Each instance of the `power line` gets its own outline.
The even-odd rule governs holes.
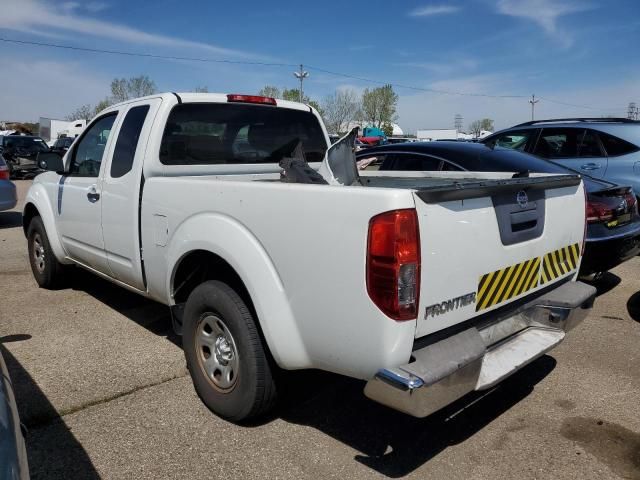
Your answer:
[[[278,62],[265,62],[242,60],[214,59],[210,58],[177,56],[152,54],[148,53],[82,47],[43,42],[29,41],[0,37],[0,42],[24,45],[53,48],[85,52],[157,59],[188,61],[207,63],[232,64],[258,66],[283,67],[299,67],[295,64]],[[517,99],[530,98],[525,95],[501,95],[455,91],[435,89],[404,84],[395,82],[383,81],[340,72],[329,70],[319,67],[307,65],[308,69],[334,76],[362,81],[368,83],[384,85],[389,84],[397,88],[446,95],[492,98],[509,99]],[[561,105],[592,110],[607,110],[607,108],[601,108],[564,102],[546,97],[537,97],[541,100]]]
[[[412,86],[393,82],[377,80],[328,70],[318,67],[307,65],[307,69],[314,70],[331,75],[358,80],[364,82],[385,85],[391,85],[394,87],[425,92],[450,95],[465,96],[496,98],[527,98],[527,96],[521,95],[497,95],[477,93],[452,91],[443,90]]]
[[[147,53],[112,50],[73,46],[42,42],[19,40],[0,37],[0,42],[62,49],[92,53],[97,53],[158,59],[192,61],[210,63],[218,63],[248,65],[287,67],[298,67],[298,64],[233,60],[175,56],[151,54]],[[382,84],[380,85],[390,84],[394,87],[440,94],[495,98],[526,98],[526,96],[520,95],[496,95],[466,92],[449,91],[419,87],[397,83],[372,79],[324,69],[307,65],[308,69],[331,75],[358,80],[369,83]]]
[[[0,41],[8,43],[20,44],[38,46],[88,52],[91,53],[97,53],[151,58],[158,59],[177,60],[214,63],[219,63],[234,64],[268,66],[289,67],[298,67],[294,64],[247,61],[190,57],[160,55],[145,53],[89,48],[40,42],[9,39],[0,37]]]

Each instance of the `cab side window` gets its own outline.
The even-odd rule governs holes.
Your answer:
[[[106,115],[94,122],[85,133],[74,150],[69,173],[74,176],[97,177],[99,174],[101,164],[108,139],[115,120],[117,116],[117,111]]]
[[[150,107],[147,105],[142,105],[131,108],[127,113],[119,132],[113,155],[110,171],[111,178],[118,178],[123,176],[129,172],[132,168],[140,134]]]

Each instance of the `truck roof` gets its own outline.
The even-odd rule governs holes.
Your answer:
[[[177,98],[179,103],[232,103],[228,101],[228,95],[236,95],[233,93],[206,93],[184,92],[166,92],[143,97],[132,99],[110,106],[107,110],[116,109],[121,106],[142,100],[153,98],[173,99]],[[282,99],[275,99],[276,103],[276,107],[286,108],[304,111],[313,111],[313,107],[302,103],[290,101]],[[243,95],[251,96],[254,94],[238,94]]]

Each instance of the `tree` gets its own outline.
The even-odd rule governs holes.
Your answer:
[[[66,120],[71,121],[82,119],[88,120],[94,117],[95,108],[89,104],[86,104],[79,107],[74,111],[65,117]]]
[[[381,128],[384,133],[387,137],[389,137],[393,135],[393,126],[391,123],[387,122],[385,122],[382,126]]]
[[[482,120],[474,120],[469,126],[470,133],[472,133],[475,138],[479,137],[483,129],[482,128]]]
[[[128,79],[122,78],[121,79],[115,78],[111,83],[111,96],[105,98],[94,106],[87,104],[81,106],[64,118],[70,121],[80,119],[84,119],[88,120],[94,117],[96,114],[114,104],[134,98],[151,95],[157,92],[157,88],[154,81],[145,75],[136,77],[132,77]]]
[[[485,118],[480,120],[476,120],[469,125],[469,129],[475,138],[479,138],[483,130],[484,131],[493,131],[494,127],[493,126],[493,119]]]
[[[349,123],[353,121],[356,117],[360,108],[357,95],[354,90],[337,90],[336,92],[326,97],[322,103],[323,115],[327,127],[331,132],[340,133],[344,133],[348,129]]]
[[[494,129],[494,121],[491,119],[487,118],[483,118],[481,121],[481,126],[482,130],[492,132]]]
[[[157,88],[155,82],[145,75],[142,75],[137,77],[114,79],[111,84],[112,99],[113,103],[119,103],[131,99],[151,95],[157,92]]]
[[[195,93],[209,93],[208,87],[206,86],[196,86],[194,90]]]
[[[281,98],[281,94],[279,89],[277,87],[269,85],[267,85],[261,89],[258,93],[258,95],[267,97],[276,98]]]
[[[389,84],[371,90],[367,88],[363,93],[362,98],[362,108],[363,120],[371,123],[376,127],[380,128],[386,123],[391,123],[397,119],[396,111],[398,99],[398,95],[393,90],[393,86]]]

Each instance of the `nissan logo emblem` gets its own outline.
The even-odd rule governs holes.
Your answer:
[[[518,192],[516,196],[516,200],[518,204],[521,208],[525,208],[528,204],[528,196],[526,192],[522,190]]]

